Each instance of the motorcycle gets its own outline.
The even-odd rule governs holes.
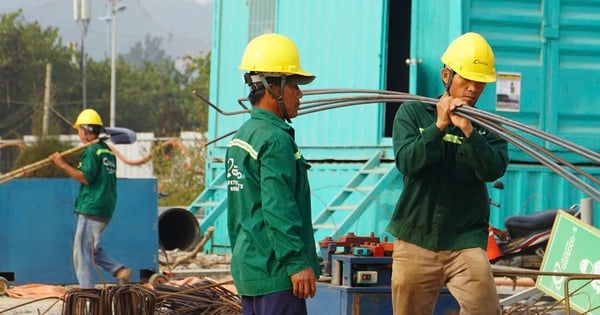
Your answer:
[[[490,225],[488,238],[487,253],[490,263],[497,265],[534,269],[539,269],[545,252],[555,218],[559,209],[548,209],[531,214],[525,215],[513,215],[505,218],[504,223],[506,230],[502,230]],[[575,204],[567,209],[563,209],[572,215],[578,216],[579,205]],[[493,183],[492,187],[498,189],[504,189],[503,182],[497,181]],[[490,199],[490,205],[499,208],[501,205]]]

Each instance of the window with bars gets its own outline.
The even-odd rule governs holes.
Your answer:
[[[249,28],[248,39],[249,41],[257,36],[267,33],[271,33],[275,32],[275,16],[276,0],[248,0],[249,10]]]

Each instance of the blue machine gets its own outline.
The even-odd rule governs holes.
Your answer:
[[[0,276],[15,284],[35,283],[58,284],[67,284],[78,283],[73,270],[71,249],[76,225],[76,217],[73,212],[73,208],[80,184],[71,179],[61,179],[18,179],[0,186],[0,221],[2,225],[0,229]],[[112,257],[135,270],[131,281],[137,282],[146,278],[158,270],[157,196],[156,179],[118,179],[118,199],[115,213],[101,240],[101,245],[106,248]],[[115,282],[115,277],[103,271],[99,276],[98,282]]]
[[[314,298],[307,300],[308,314],[313,315],[329,314],[327,315],[392,314],[391,289],[391,279],[392,257],[386,256],[381,257],[367,256],[358,256],[350,254],[331,255],[331,282],[317,282],[317,292]],[[455,310],[458,314],[459,307],[456,301],[445,287],[441,292],[435,307],[434,315],[448,314]]]

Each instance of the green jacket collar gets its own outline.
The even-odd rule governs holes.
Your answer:
[[[272,112],[264,109],[260,108],[253,107],[251,111],[251,117],[255,119],[263,120],[267,121],[271,123],[275,126],[284,130],[294,138],[294,130],[291,126],[286,123],[279,117]]]

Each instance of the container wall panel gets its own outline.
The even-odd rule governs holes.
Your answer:
[[[547,168],[542,166],[519,164],[512,164],[503,178],[499,180],[503,182],[505,188],[501,190],[490,188],[489,192],[492,200],[501,204],[499,208],[491,207],[491,224],[497,227],[504,227],[504,219],[508,216],[530,214],[548,209],[567,208],[580,202],[582,198],[589,198],[584,193],[563,178]],[[597,201],[592,204],[595,210],[594,226],[600,227],[600,205]],[[600,168],[583,168],[587,172],[599,179],[600,176]],[[600,185],[592,185],[598,190]]]
[[[544,9],[540,1],[497,1],[479,0],[470,2],[471,6],[466,14],[468,27],[465,31],[471,30],[482,33],[490,43],[494,50],[497,72],[521,73],[522,78],[521,83],[520,108],[518,112],[496,111],[496,84],[489,84],[477,105],[480,108],[540,129],[545,128],[545,117],[546,111],[544,105],[547,101],[547,79],[545,75],[548,64],[547,58],[548,46],[544,44],[541,31],[541,26],[544,20]],[[531,159],[511,144],[511,160],[529,160]],[[544,145],[543,141],[531,136],[523,135],[538,145]]]
[[[558,67],[558,71],[547,73],[553,78],[552,93],[554,101],[551,103],[552,115],[549,119],[549,131],[569,140],[600,152],[600,143],[596,140],[600,134],[600,102],[596,91],[600,85],[600,4],[597,0],[577,1],[570,1],[562,0],[560,4],[560,15],[557,22],[559,37],[556,41],[554,57]]]
[[[299,50],[302,67],[318,77],[310,85],[302,86],[302,89],[342,88],[381,89],[385,56],[386,1],[312,1],[299,2],[289,1],[277,1],[274,31],[285,35],[294,40]],[[216,1],[211,70],[211,100],[228,112],[242,109],[237,103],[238,98],[247,97],[248,89],[241,81],[242,71],[237,68],[248,40],[249,7],[248,2]],[[322,148],[378,145],[382,136],[382,105],[364,105],[341,109],[328,110],[295,118],[292,125],[296,130],[298,144],[302,147]],[[228,116],[218,114],[210,109],[209,138],[214,138],[235,130],[248,118],[247,114]],[[210,156],[222,156],[229,136],[213,145],[214,150],[209,151]],[[345,152],[340,152],[336,155],[343,159],[352,156],[339,156]],[[310,100],[309,95],[302,100]]]
[[[248,42],[248,10],[247,1],[237,1],[215,0],[213,7],[213,25],[211,57],[210,101],[226,112],[238,111],[244,109],[236,102],[240,98],[246,97],[249,89],[243,84],[242,77],[243,72],[238,69],[245,47]],[[235,115],[220,115],[216,110],[209,108],[208,135],[209,139],[215,139],[237,129],[250,115],[245,114]],[[210,147],[225,147],[230,136],[217,142]]]
[[[520,108],[513,112],[500,112],[503,116],[529,125],[577,144],[599,151],[600,143],[594,140],[600,133],[600,129],[597,98],[593,92],[600,81],[600,72],[598,68],[600,61],[600,10],[597,1],[572,1],[568,0],[540,1],[508,0],[503,1],[481,0],[466,1],[464,31],[476,31],[482,33],[489,41],[495,51],[497,71],[517,73],[521,74]],[[572,153],[562,147],[535,137],[527,135],[529,139],[557,153],[573,162],[587,162],[587,160]],[[477,105],[485,110],[496,111],[496,86],[490,85]],[[511,145],[511,159],[521,161],[530,161],[535,160]]]
[[[314,73],[317,77],[306,89],[323,88],[339,88],[382,89],[382,72],[385,68],[385,43],[387,12],[386,1],[381,0],[371,1],[352,0],[346,1],[329,1],[312,0],[308,1],[280,1],[278,11],[278,31],[291,36],[301,48],[302,65],[310,72]],[[299,135],[298,142],[300,146],[361,146],[378,144],[381,134],[381,106],[376,104],[368,104],[324,111],[297,118],[293,123]],[[302,23],[287,23],[293,20],[302,21]]]

